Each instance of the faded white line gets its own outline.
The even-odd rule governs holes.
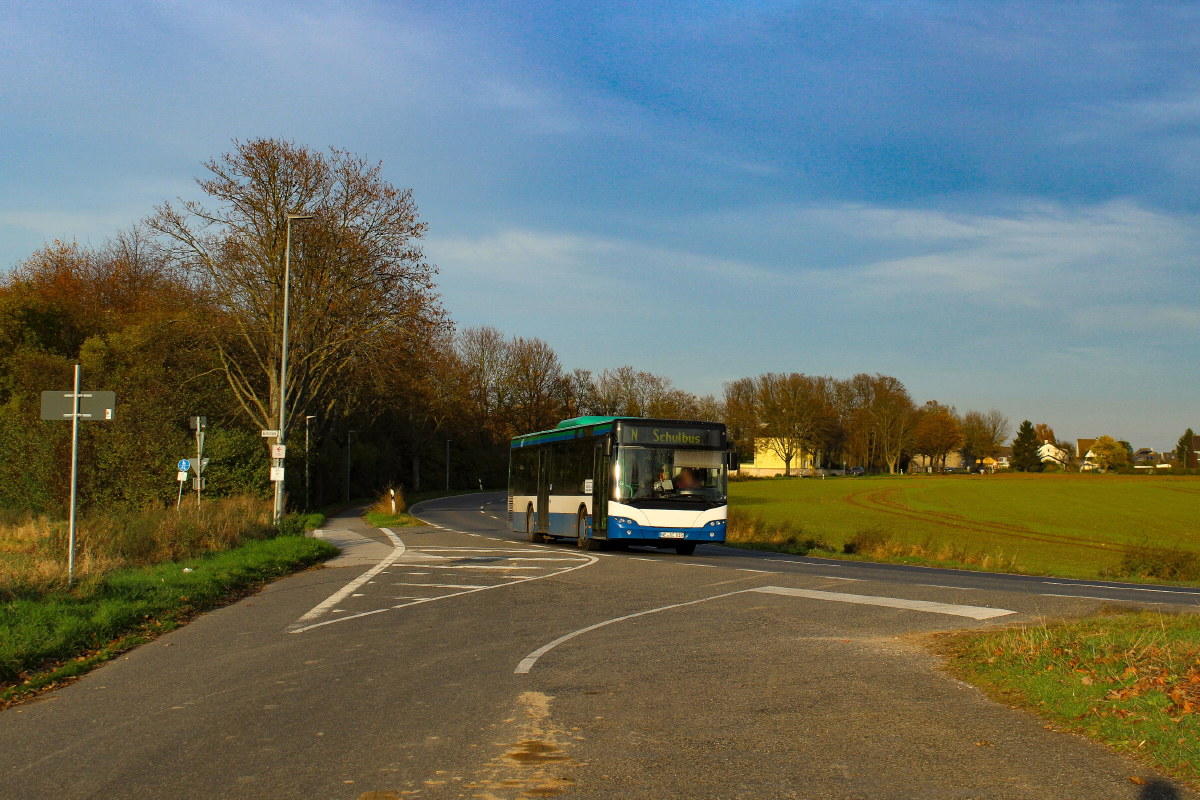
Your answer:
[[[507,583],[503,584],[479,585],[455,584],[423,583],[411,582],[399,582],[392,584],[396,586],[428,587],[437,588],[473,589],[488,588],[500,585],[508,585]]]
[[[297,633],[343,621],[371,615],[394,609],[398,609],[434,601],[451,598],[493,589],[514,586],[521,583],[529,582],[562,575],[589,566],[598,562],[597,558],[590,556],[583,556],[587,561],[576,566],[542,575],[524,577],[491,586],[474,588],[467,590],[418,600],[411,602],[340,618],[328,620],[292,630],[288,633]]]
[[[619,622],[671,609],[684,607],[745,593],[764,593],[848,603],[880,606],[969,617],[980,620],[1017,613],[1009,610],[910,600],[899,598],[879,597],[771,586],[766,586],[740,590],[691,601],[667,605],[606,620],[568,633],[535,650],[518,663],[513,674],[528,674],[539,658],[559,645],[588,632]]]
[[[752,569],[748,568],[736,568],[740,571],[769,574],[781,574],[776,572],[767,570]]]
[[[1047,593],[1040,593],[1040,596],[1061,598],[1080,599],[1088,599],[1109,602],[1120,602],[1135,603],[1156,604],[1161,605],[1166,603],[1158,601],[1140,600],[1121,598],[1111,598],[1080,595],[1059,594]]]
[[[1017,613],[1006,609],[941,603],[937,602],[888,597],[872,596],[773,586],[768,586],[747,590],[755,592],[800,597],[811,599],[912,610],[966,617],[978,620],[983,620]]]
[[[748,590],[728,593],[692,601],[668,605],[631,614],[603,621],[577,630],[564,635],[535,650],[519,662],[513,674],[528,674],[532,667],[541,656],[563,643],[583,634],[611,624],[671,609],[688,606],[742,593]]]
[[[1167,590],[1126,586],[1120,587],[1074,583],[1067,583],[1046,581],[1042,581],[1042,585],[1047,585],[1082,588],[1099,588],[1110,591],[1133,591],[1174,594],[1181,594],[1186,595],[1200,599],[1200,592],[1181,590]]]
[[[347,596],[384,570],[404,554],[406,548],[404,544],[390,528],[380,528],[393,543],[393,551],[375,566],[351,582],[301,617],[288,628],[296,628],[302,623],[318,616],[330,609]]]

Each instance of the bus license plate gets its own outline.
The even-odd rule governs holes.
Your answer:
[[[686,533],[682,532],[661,532],[661,538],[681,539],[685,538]]]

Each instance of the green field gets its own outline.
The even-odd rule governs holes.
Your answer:
[[[730,482],[731,514],[760,515],[771,523],[788,522],[801,526],[804,537],[823,540],[838,549],[864,530],[930,553],[952,547],[962,551],[1000,553],[1020,571],[1090,579],[1119,566],[1129,546],[1200,551],[1200,478],[1183,476],[1002,474],[998,475],[900,476],[817,479],[771,479]]]

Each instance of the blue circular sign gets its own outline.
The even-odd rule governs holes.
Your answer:
[[[178,471],[185,472],[189,471],[191,465],[189,459],[181,459],[178,463]]]

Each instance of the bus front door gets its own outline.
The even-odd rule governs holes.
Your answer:
[[[607,539],[607,519],[608,511],[607,506],[610,464],[610,455],[605,451],[611,448],[610,440],[606,438],[596,441],[593,457],[592,506],[592,537],[598,539]]]
[[[550,519],[549,502],[552,459],[552,448],[546,447],[540,449],[537,490],[537,532],[548,535]]]

